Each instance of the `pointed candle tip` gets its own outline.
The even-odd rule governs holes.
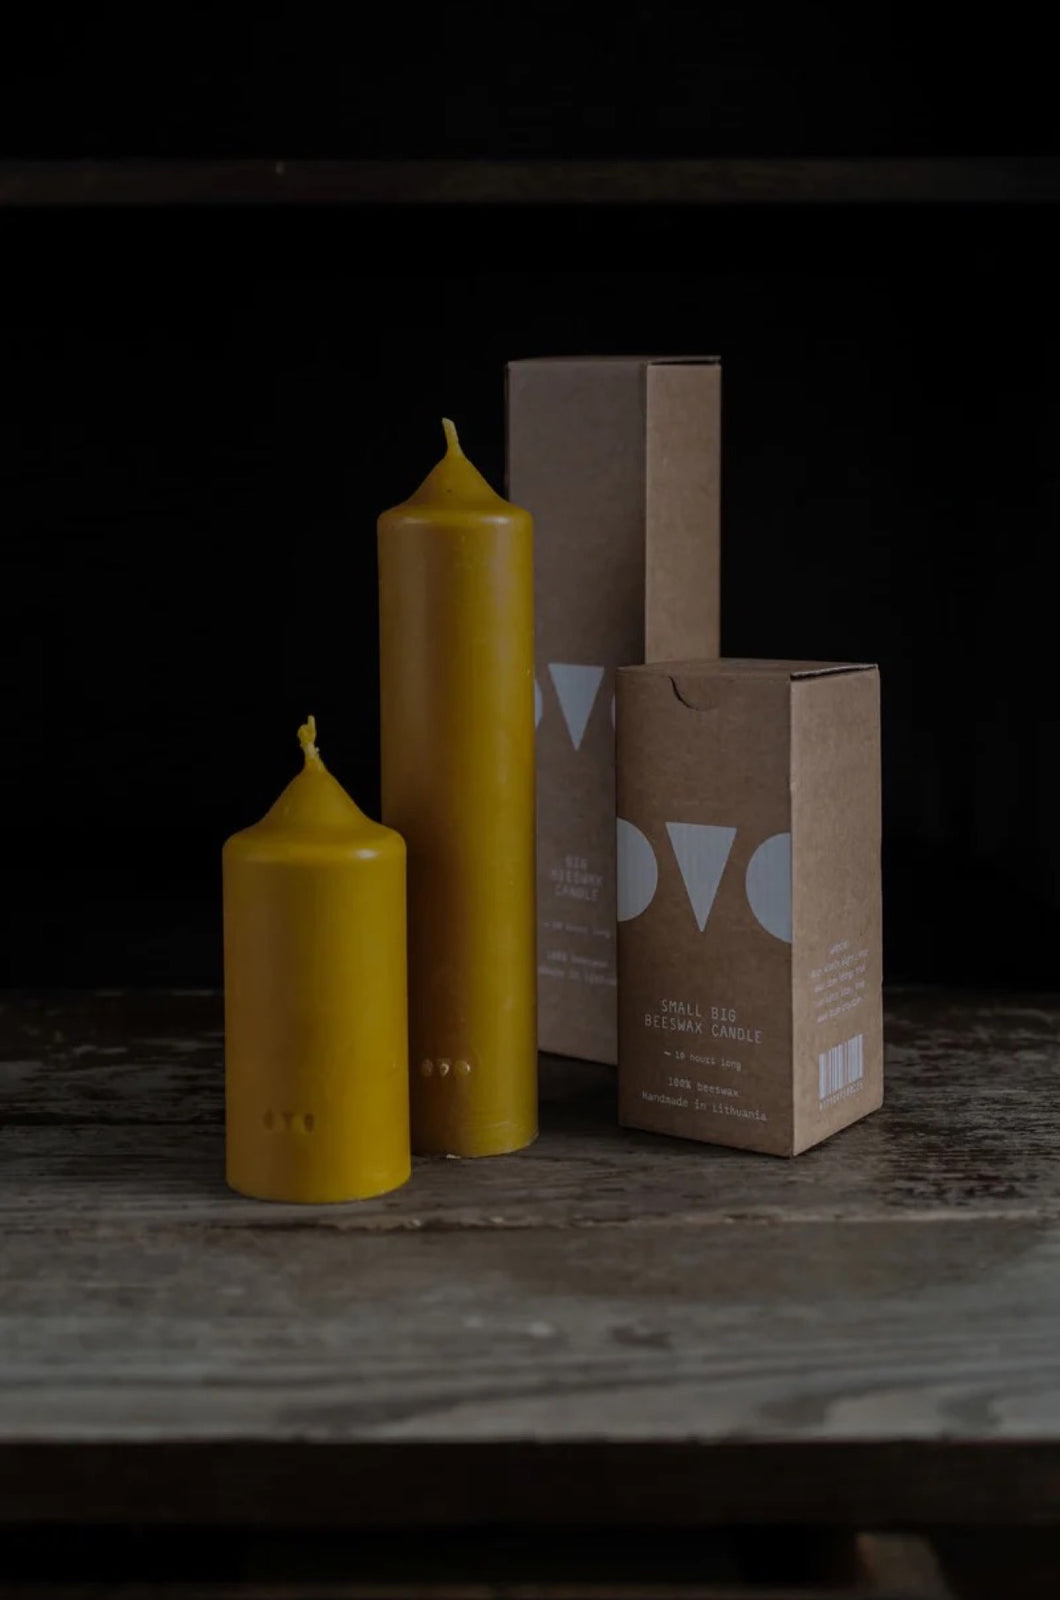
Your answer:
[[[306,762],[319,761],[319,754],[316,744],[316,725],[315,716],[310,713],[306,722],[298,729],[298,736]]]
[[[455,425],[449,418],[443,418],[442,423],[447,445],[447,452],[463,454]]]

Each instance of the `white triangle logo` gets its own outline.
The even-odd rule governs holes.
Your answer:
[[[668,822],[666,827],[700,932],[704,931],[736,834],[736,828],[711,825]]]
[[[579,749],[604,672],[604,667],[556,663],[549,663],[549,670],[575,750]]]

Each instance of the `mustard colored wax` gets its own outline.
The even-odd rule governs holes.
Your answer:
[[[409,500],[379,518],[382,818],[405,837],[408,853],[409,1003],[412,1144],[415,1152],[475,1157],[514,1151],[532,1142],[537,1132],[532,517],[500,498],[464,455],[451,422],[445,421],[447,453]]]
[[[366,818],[323,764],[316,747],[313,717],[299,731],[305,764],[260,823],[229,838],[223,850],[227,1181],[244,1195],[280,1201],[323,1202],[365,1198],[404,1184],[410,1173],[408,1086],[404,843],[396,833]]]

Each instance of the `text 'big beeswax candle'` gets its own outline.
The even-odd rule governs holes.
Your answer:
[[[271,1200],[318,1202],[364,1198],[394,1189],[409,1177],[405,887],[405,847],[399,835],[367,818],[325,768],[316,747],[314,718],[299,730],[305,765],[260,823],[228,839],[223,852],[225,977],[226,1139],[228,1184],[244,1194]]]
[[[411,498],[379,519],[383,819],[403,834],[408,848],[410,1059],[413,1150],[480,1157],[515,1150],[531,1142],[537,1132],[532,521],[530,515],[500,498],[463,454],[452,424],[446,420],[447,453]]]

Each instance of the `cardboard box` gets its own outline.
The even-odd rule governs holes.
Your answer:
[[[619,1058],[620,1121],[628,1126],[781,1155],[794,1155],[880,1107],[882,1091],[879,676],[870,665],[725,660],[633,667],[618,674],[617,711]]]
[[[508,495],[535,518],[539,1043],[545,1050],[614,1063],[617,1049],[615,950],[614,671],[620,665],[657,659],[718,654],[720,367],[714,357],[515,360],[507,369]]]

